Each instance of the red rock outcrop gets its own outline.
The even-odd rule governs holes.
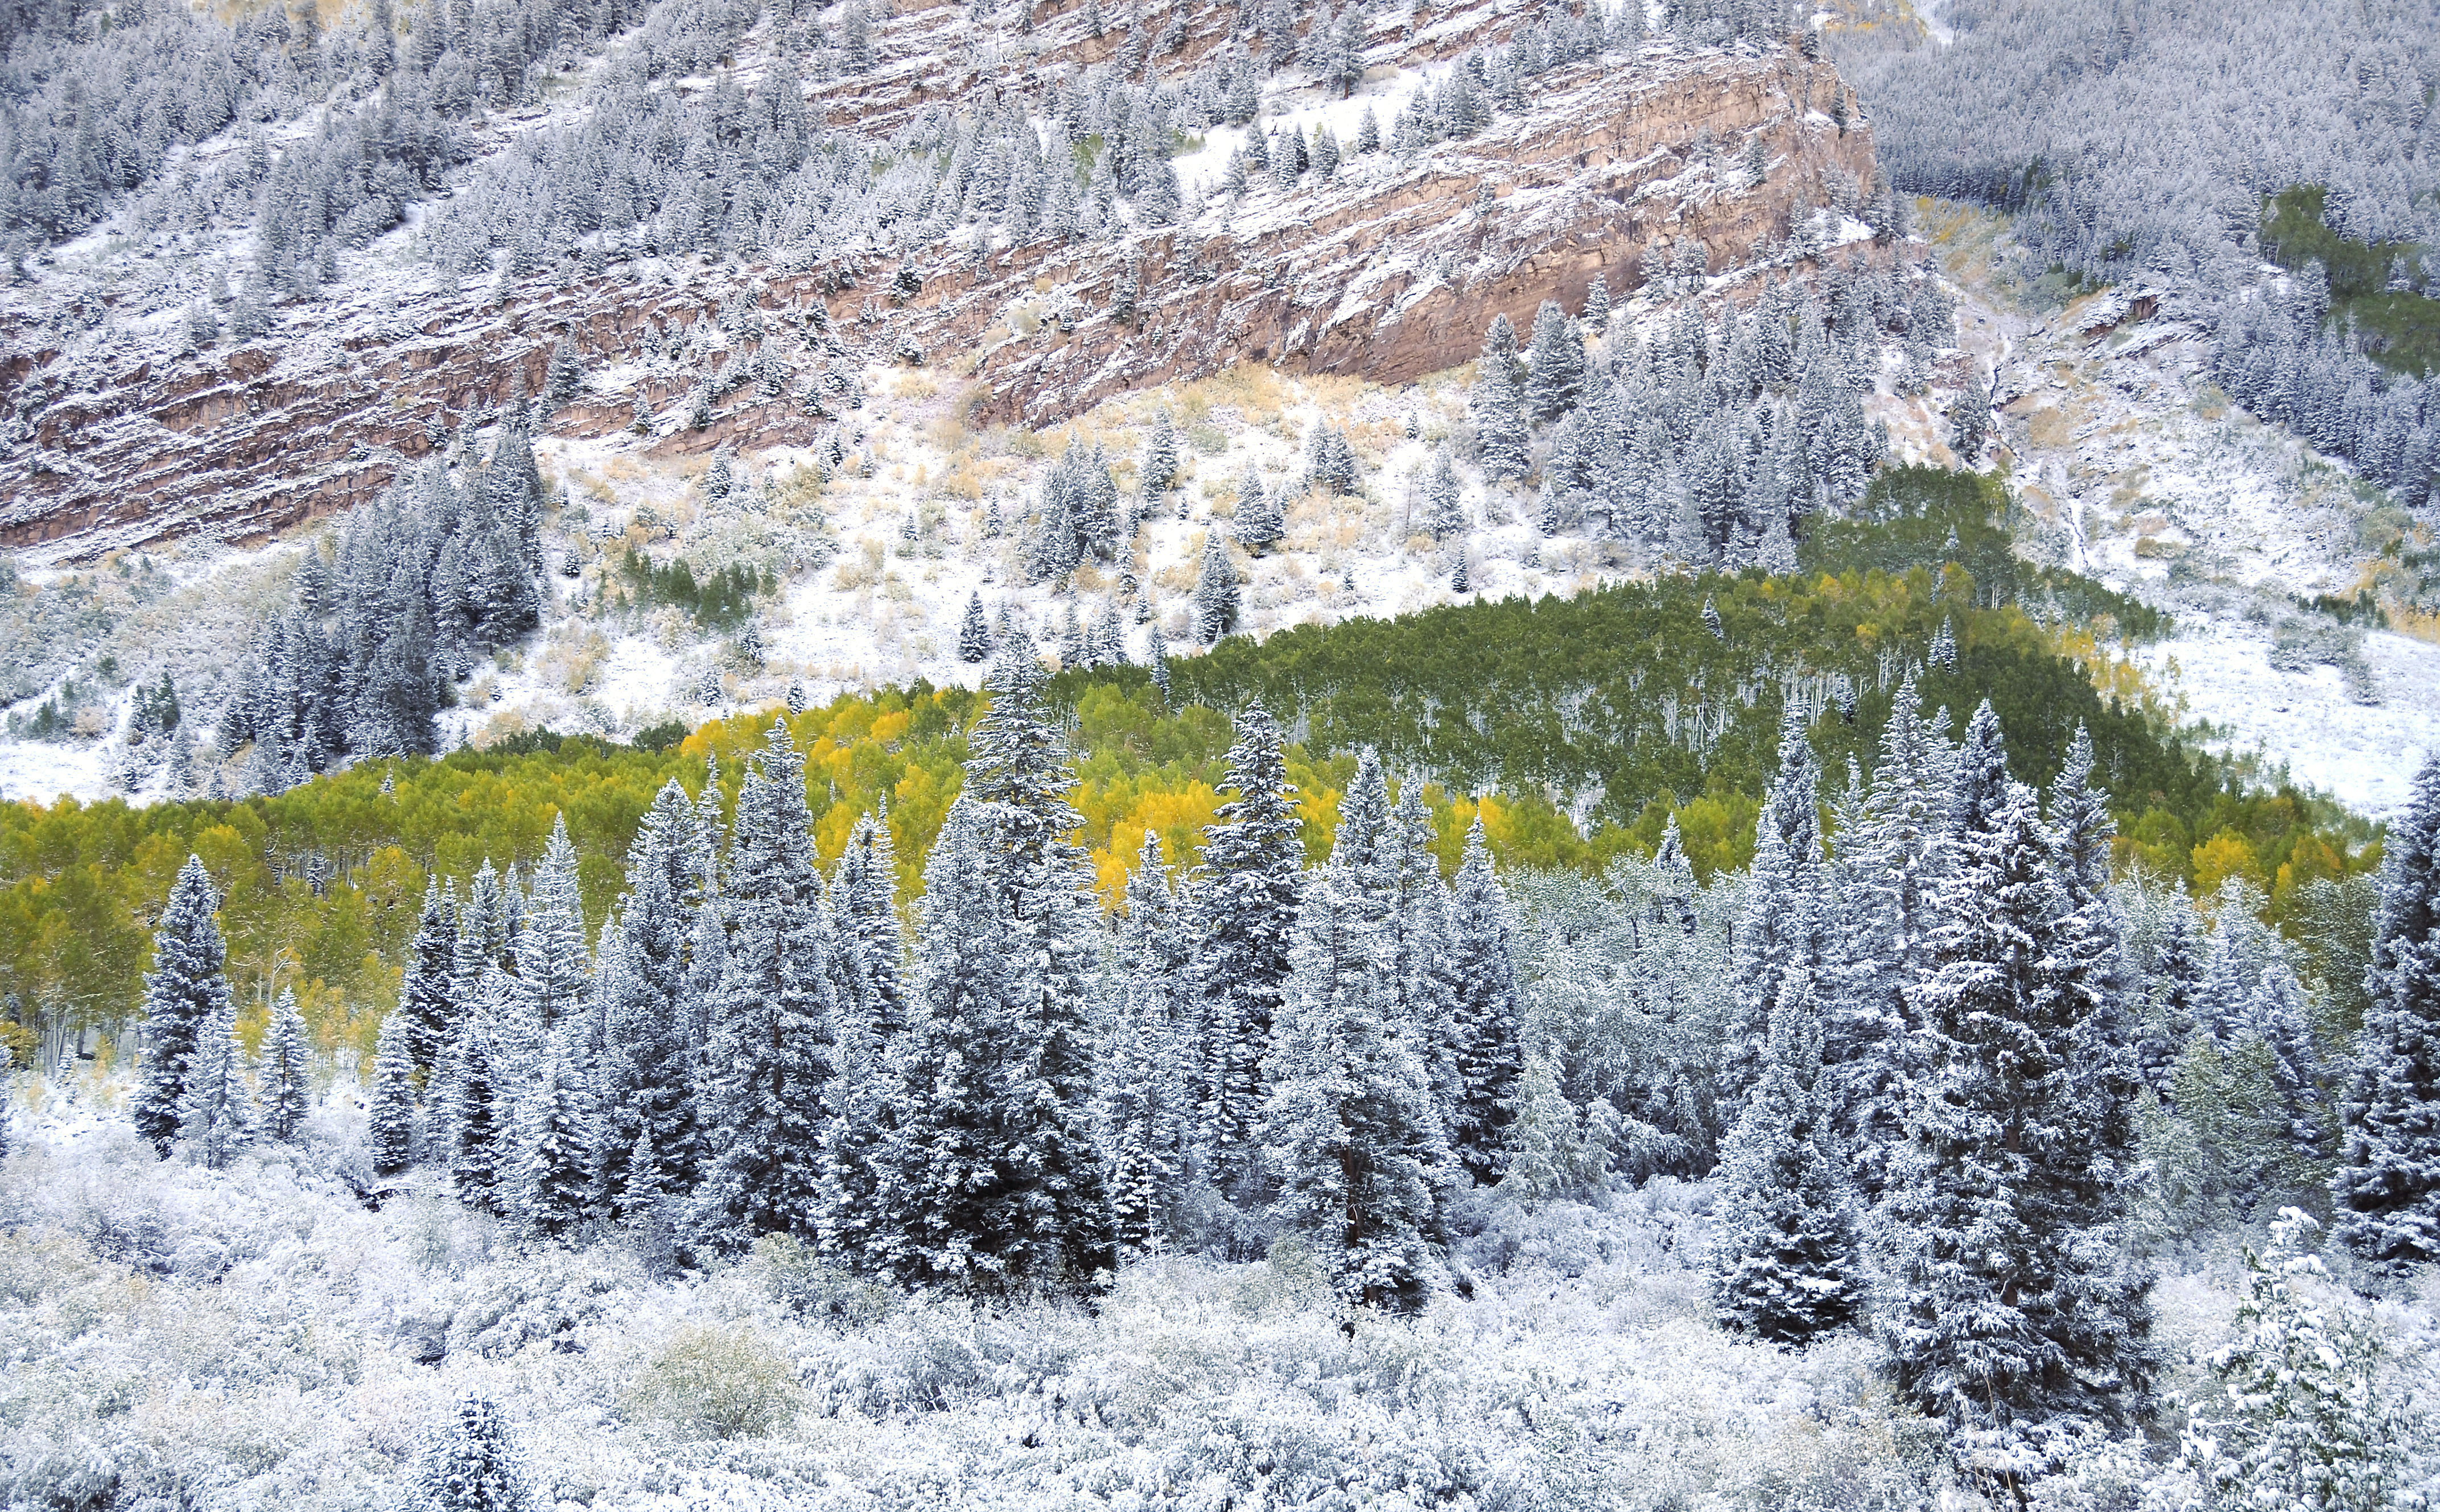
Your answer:
[[[1843,130],[1818,107],[1844,88],[1829,66],[1788,52],[1757,58],[1653,50],[1632,64],[1614,59],[1545,77],[1531,113],[1411,156],[1356,156],[1333,180],[1284,192],[1265,181],[1189,227],[1071,246],[1029,246],[973,261],[906,263],[921,285],[905,290],[895,262],[795,271],[681,264],[648,275],[631,266],[561,287],[528,285],[499,307],[451,289],[401,297],[387,310],[333,304],[288,312],[276,336],[240,348],[105,365],[64,363],[31,332],[0,332],[0,400],[33,418],[30,432],[0,458],[0,544],[69,559],[196,530],[242,541],[368,499],[457,423],[501,402],[516,382],[540,394],[550,347],[566,338],[601,375],[588,397],[551,417],[552,427],[601,436],[628,426],[642,400],[662,418],[649,448],[667,453],[812,441],[832,422],[817,368],[850,369],[907,354],[987,388],[978,411],[986,420],[1045,424],[1135,386],[1204,376],[1234,362],[1265,361],[1393,382],[1470,359],[1496,311],[1524,329],[1544,298],[1577,307],[1596,274],[1619,295],[1642,284],[1646,245],[1699,241],[1713,273],[1749,266],[1821,207],[1874,179],[1870,132],[1854,113]],[[672,430],[671,408],[712,374],[634,360],[645,337],[716,316],[742,294],[762,311],[762,345],[787,374],[779,397],[732,392],[706,426]],[[1111,318],[1112,291],[1127,266],[1139,268],[1142,292],[1131,325]],[[1745,153],[1758,139],[1769,165],[1759,184],[1746,182]]]

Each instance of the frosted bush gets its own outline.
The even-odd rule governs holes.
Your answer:
[[[625,1395],[630,1414],[659,1421],[691,1436],[723,1439],[767,1435],[793,1419],[801,1395],[785,1361],[761,1336],[744,1325],[684,1325],[675,1332]]]

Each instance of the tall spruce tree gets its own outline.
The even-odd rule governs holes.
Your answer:
[[[603,1041],[590,1078],[597,1201],[619,1216],[632,1216],[643,1206],[624,1201],[628,1188],[640,1181],[650,1192],[691,1188],[700,1174],[700,1135],[690,1072],[695,1050],[683,1003],[692,918],[689,901],[698,881],[691,804],[674,777],[657,792],[628,849],[623,892],[615,920],[604,928],[597,952],[596,987]],[[631,1172],[631,1160],[638,1147],[651,1151],[652,1168]]]
[[[536,1038],[535,1053],[540,1053],[540,1040],[556,1032],[565,1020],[581,1012],[588,996],[586,967],[588,954],[577,861],[563,814],[556,816],[526,907],[522,928],[517,931],[514,947],[517,979],[526,1018],[524,1032]]]
[[[1916,1054],[1909,989],[1929,964],[1938,881],[1949,818],[1945,741],[1925,716],[1911,672],[1902,680],[1887,720],[1860,826],[1839,841],[1860,892],[1838,944],[1837,979],[1830,985],[1824,1050],[1841,1137],[1864,1194],[1878,1197],[1893,1149],[1902,1142],[1904,1082]]]
[[[493,1209],[507,1159],[511,1102],[501,1065],[499,1024],[512,1010],[513,986],[494,962],[485,970],[459,1014],[458,1041],[449,1058],[443,1105],[450,1178],[460,1199],[478,1208]]]
[[[1827,1110],[1818,1096],[1821,1036],[1809,971],[1800,962],[1786,966],[1771,1017],[1767,1061],[1723,1149],[1717,1180],[1717,1233],[1708,1257],[1714,1311],[1724,1324],[1775,1342],[1799,1343],[1854,1320],[1864,1299],[1865,1274],[1854,1231],[1853,1199]]]
[[[398,1012],[404,1016],[411,1062],[420,1076],[431,1077],[454,1038],[454,977],[458,926],[453,885],[446,891],[438,877],[428,879],[415,932],[408,942],[398,1001]]]
[[[296,1137],[310,1111],[310,1076],[308,1033],[292,989],[283,987],[276,999],[263,1043],[258,1081],[261,1112],[261,1133],[272,1142],[285,1142]]]
[[[415,1159],[417,1102],[411,1044],[415,1028],[402,1010],[396,1009],[384,1017],[377,1036],[373,1073],[368,1092],[368,1144],[375,1175],[388,1178],[405,1170]]]
[[[2057,842],[2041,820],[2034,792],[2003,775],[1976,826],[1956,839],[1929,947],[1933,963],[1910,994],[1926,1051],[1908,1086],[1905,1133],[1875,1223],[1893,1299],[1878,1320],[1903,1397],[1948,1424],[1963,1469],[2010,1485],[2040,1460],[2039,1436],[2062,1419],[2121,1424],[2146,1410],[2151,1371],[2146,1279],[2124,1270],[2118,1228],[2126,1207],[2126,1172],[2096,1163],[2077,1041],[2092,985],[2066,947],[2067,895],[2054,867]]]
[[[1496,479],[1522,476],[1529,467],[1527,421],[1516,334],[1505,314],[1498,314],[1489,327],[1472,397],[1478,451],[1486,477]]]
[[[1412,1040],[1395,1022],[1393,944],[1357,872],[1335,857],[1309,883],[1297,930],[1293,976],[1266,1071],[1270,1083],[1258,1135],[1276,1191],[1270,1213],[1282,1226],[1305,1236],[1340,1294],[1353,1303],[1401,1311],[1420,1307],[1439,1272],[1444,1225],[1439,1193],[1450,1161],[1426,1067]]]
[[[1739,1022],[1724,1056],[1720,1099],[1724,1115],[1732,1121],[1769,1061],[1768,1038],[1784,978],[1791,967],[1803,969],[1809,979],[1821,964],[1824,899],[1820,896],[1824,855],[1819,813],[1820,769],[1809,740],[1802,706],[1791,703],[1783,716],[1778,765],[1758,817],[1754,857],[1732,946]]]
[[[2367,989],[2370,1001],[2345,1104],[2345,1152],[2332,1183],[2337,1235],[2359,1257],[2394,1271],[2440,1259],[2440,756],[2433,756],[2418,773],[2406,813],[2393,823],[2385,842]]]
[[[1016,1172],[1003,1167],[998,1130],[1009,1115],[1008,1099],[1021,1091],[1000,1080],[1010,1071],[1020,991],[1017,927],[998,857],[995,812],[963,793],[951,806],[926,862],[917,924],[914,991],[908,1025],[886,1046],[891,1098],[882,1138],[872,1151],[878,1218],[859,1256],[864,1263],[911,1285],[944,1285],[971,1290],[1002,1290],[1023,1283],[1026,1256],[1008,1254],[1021,1221]]]
[[[1259,702],[1238,716],[1223,784],[1234,793],[1204,832],[1203,860],[1190,882],[1196,1015],[1205,1040],[1199,1054],[1197,1153],[1207,1180],[1223,1190],[1242,1186],[1254,1175],[1252,1133],[1265,1094],[1264,1065],[1290,970],[1303,859],[1302,829],[1286,773],[1278,724]]]
[[[1495,872],[1480,813],[1470,825],[1453,892],[1447,956],[1455,994],[1454,1014],[1458,1046],[1459,1094],[1448,1133],[1455,1153],[1478,1184],[1499,1180],[1516,1105],[1523,1063],[1518,994],[1512,947],[1513,926],[1508,898]]]
[[[581,1036],[577,1024],[567,1024],[553,1032],[520,1103],[514,1167],[514,1215],[528,1234],[548,1237],[565,1236],[583,1220],[594,1188]]]
[[[710,1169],[698,1198],[701,1232],[717,1241],[742,1244],[770,1231],[815,1235],[821,1168],[819,1101],[832,1068],[833,1024],[836,1016],[830,953],[834,948],[814,856],[802,761],[784,720],[774,720],[765,744],[752,758],[738,801],[723,896],[731,935],[713,1009],[709,1065],[713,1084],[705,1119],[712,1139]]]
[[[145,979],[142,1076],[133,1112],[136,1131],[166,1158],[178,1137],[188,1076],[188,1061],[204,1025],[232,1003],[224,971],[225,947],[215,915],[220,899],[199,856],[190,855],[174,881],[154,934],[152,965]]]
[[[971,734],[964,792],[979,808],[1022,971],[1014,979],[1009,1054],[1001,1071],[1003,1098],[996,1123],[998,1170],[1012,1200],[1011,1231],[1001,1236],[1002,1273],[1012,1281],[1075,1286],[1085,1282],[1108,1260],[1107,1215],[1093,1132],[1092,1024],[1099,1015],[1098,908],[1088,856],[1072,837],[1083,821],[1067,798],[1075,782],[1064,738],[1042,701],[1043,668],[1026,636],[1014,634],[987,682],[991,706]]]
[[[1216,532],[1207,537],[1191,599],[1195,638],[1207,645],[1214,644],[1236,628],[1240,612],[1240,578]]]
[[[882,1209],[877,1153],[888,1142],[896,1103],[889,1083],[892,1051],[911,1022],[902,938],[895,904],[898,864],[886,811],[859,817],[832,880],[830,895],[844,982],[837,1041],[837,1073],[826,1085],[821,1244],[835,1258],[858,1264],[876,1248]]]
[[[189,1056],[187,1086],[180,1104],[179,1138],[195,1160],[209,1169],[219,1169],[250,1142],[254,1130],[254,1112],[244,1075],[245,1052],[237,1033],[234,1005],[225,995],[197,1028]]]

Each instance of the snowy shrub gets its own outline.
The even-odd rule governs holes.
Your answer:
[[[628,1414],[661,1422],[689,1436],[726,1439],[769,1434],[792,1419],[802,1396],[786,1361],[757,1333],[745,1325],[689,1324],[678,1328],[625,1394]]]
[[[545,1246],[485,1270],[450,1319],[447,1333],[450,1353],[469,1352],[502,1360],[538,1343],[558,1349],[581,1348],[578,1332],[604,1322],[619,1281],[604,1262],[618,1254],[605,1248],[580,1254]]]

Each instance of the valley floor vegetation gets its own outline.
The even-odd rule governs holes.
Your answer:
[[[1859,758],[1824,779],[1848,715],[1782,687],[1737,841],[1699,872],[1669,804],[1642,846],[1495,858],[1496,804],[1434,807],[1369,742],[1340,765],[1291,762],[1282,724],[1251,697],[1204,733],[1225,742],[1190,852],[1137,822],[1106,893],[1092,851],[1091,687],[1062,695],[1021,633],[1005,646],[945,772],[912,765],[864,810],[816,809],[837,733],[951,719],[939,695],[700,732],[674,759],[743,758],[735,789],[655,780],[654,756],[571,742],[328,779],[204,815],[248,814],[363,781],[351,804],[396,807],[429,773],[614,777],[648,793],[617,858],[578,849],[571,800],[505,876],[480,844],[397,893],[370,1054],[309,1027],[292,973],[231,982],[239,883],[265,838],[146,836],[167,899],[147,910],[141,1028],[89,1063],[46,1036],[6,1173],[9,1497],[27,1506],[347,1501],[410,1488],[426,1504],[1911,1506],[1962,1496],[2044,1506],[2411,1506],[2434,1468],[2413,1401],[2429,1370],[2425,1270],[2440,1254],[2430,1025],[2440,1013],[2440,762],[2383,840],[2269,898],[2260,866],[2152,873],[2114,819],[2104,774],[2168,759],[2158,740],[2111,755],[2086,726],[2009,746],[1996,698],[1952,730],[1923,694],[2003,612],[1976,608],[1970,588],[1895,670]],[[1695,634],[1733,643],[1752,578],[1711,580]],[[902,863],[895,827],[922,775],[938,814]]]

